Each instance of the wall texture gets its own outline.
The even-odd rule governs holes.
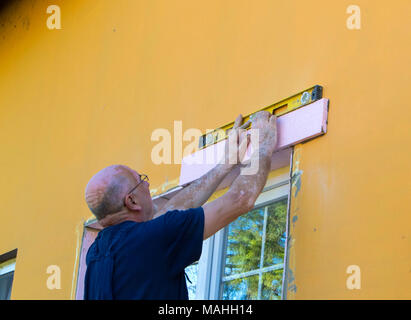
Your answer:
[[[411,4],[409,0],[384,1],[366,0],[344,1],[315,0],[203,1],[108,1],[66,1],[20,0],[1,7],[0,16],[0,183],[1,201],[0,254],[18,248],[17,263],[12,295],[13,299],[68,299],[74,297],[77,256],[84,222],[90,215],[83,198],[85,185],[92,175],[109,164],[123,163],[149,175],[153,187],[178,177],[179,165],[154,166],[151,161],[151,133],[157,128],[173,129],[173,120],[183,120],[183,128],[214,128],[233,120],[238,113],[247,114],[315,84],[324,85],[324,96],[330,99],[329,130],[326,135],[297,147],[294,168],[298,168],[301,185],[293,194],[291,206],[291,241],[287,298],[305,299],[312,298],[411,298],[411,220],[409,198],[411,189],[409,67],[410,46],[409,15]],[[357,264],[361,269],[362,283],[360,290],[347,290],[346,285],[346,267]],[[361,7],[362,30],[348,30],[346,9],[352,2]],[[51,4],[60,5],[62,17],[62,30],[48,30],[46,7]],[[49,290],[46,286],[48,265],[57,265],[61,267],[62,290]]]

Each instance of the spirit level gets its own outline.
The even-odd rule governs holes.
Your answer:
[[[265,111],[267,111],[278,116],[284,115],[289,112],[306,105],[318,100],[322,98],[322,94],[323,90],[322,86],[317,85],[294,95],[279,102],[273,104],[258,111]],[[206,147],[214,144],[227,138],[229,132],[232,128],[235,122],[231,122],[231,123],[211,131],[200,137],[199,148],[202,149]],[[251,114],[244,117],[244,123],[250,119],[252,120],[253,117],[257,112]]]

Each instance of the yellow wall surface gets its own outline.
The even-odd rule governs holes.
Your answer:
[[[290,238],[287,292],[288,299],[326,299],[411,298],[411,219],[409,199],[411,191],[409,61],[411,55],[409,17],[411,2],[407,0],[384,1],[380,0],[316,0],[200,1],[178,0],[68,1],[20,0],[2,6],[0,13],[0,185],[1,201],[0,254],[18,248],[16,268],[12,294],[12,299],[69,299],[74,297],[77,256],[84,222],[91,215],[84,201],[84,189],[90,177],[106,165],[122,163],[150,176],[151,185],[156,186],[179,176],[179,165],[153,165],[150,156],[152,147],[151,134],[157,127],[172,130],[174,120],[183,120],[183,128],[214,128],[233,120],[238,113],[247,114],[316,84],[324,86],[324,96],[331,100],[327,135],[295,147],[293,172],[299,171],[300,187],[293,186],[290,213]],[[52,4],[61,6],[62,30],[47,29],[47,6]],[[361,7],[361,30],[348,30],[346,9],[351,3]],[[361,290],[348,290],[346,285],[348,265],[358,265],[361,269]],[[46,285],[48,265],[59,265],[62,281],[60,290],[49,290]]]

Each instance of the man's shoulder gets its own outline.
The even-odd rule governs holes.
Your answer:
[[[201,207],[185,209],[181,210],[182,209],[176,209],[168,211],[163,215],[159,217],[159,218],[163,216],[170,217],[181,217],[185,215],[198,214],[203,214],[204,212],[203,208],[200,206]]]
[[[105,254],[118,244],[120,242],[124,241],[127,234],[130,234],[135,227],[137,223],[132,221],[125,221],[118,224],[104,228],[98,234],[95,240],[90,247],[89,251],[90,255],[95,255],[93,256],[99,255],[103,253]]]
[[[176,226],[184,224],[189,224],[194,223],[198,221],[204,220],[204,211],[202,207],[198,207],[196,208],[192,208],[185,210],[172,210],[167,212],[162,216],[163,218],[164,225],[169,226]]]

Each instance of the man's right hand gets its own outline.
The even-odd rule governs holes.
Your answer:
[[[265,111],[262,111],[255,114],[252,120],[252,126],[251,130],[258,130],[259,134],[259,143],[250,160],[257,159],[259,167],[254,174],[237,176],[227,192],[222,196],[211,202],[207,203],[203,206],[205,216],[204,239],[206,239],[213,234],[236,219],[240,215],[250,211],[254,206],[256,200],[265,185],[269,171],[271,167],[271,158],[276,146],[277,139],[276,124],[276,117]]]
[[[259,135],[259,148],[262,147],[270,149],[266,151],[273,152],[275,148],[277,141],[277,127],[276,123],[277,117],[273,115],[266,111],[258,111],[254,116],[252,120],[252,129],[258,129]]]
[[[238,164],[242,163],[244,157],[249,143],[249,137],[246,129],[249,125],[251,121],[249,119],[246,123],[242,124],[243,118],[241,114],[236,118],[233,128],[230,131],[227,138],[225,146],[225,153],[224,164]]]

